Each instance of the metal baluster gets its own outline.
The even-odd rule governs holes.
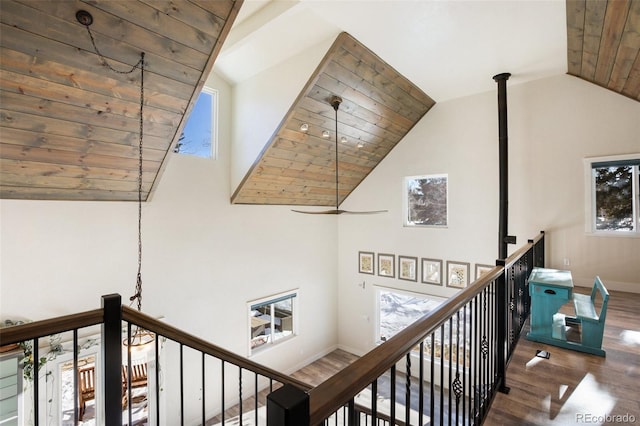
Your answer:
[[[202,400],[202,424],[205,425],[206,419],[206,393],[205,386],[206,388],[205,379],[206,375],[205,358],[205,353],[201,352],[202,377],[202,392],[201,396]]]
[[[371,405],[372,417],[372,426],[374,425],[374,422],[378,424],[377,413],[377,378],[371,385],[371,401],[372,407]]]
[[[452,401],[451,392],[453,384],[452,383],[452,374],[453,370],[452,361],[452,354],[453,350],[452,345],[452,339],[453,317],[450,317],[448,321],[449,325],[448,346],[448,384],[449,382],[448,391],[448,422],[449,426],[451,426],[452,416]]]
[[[225,361],[221,359],[221,400],[221,422],[222,426],[226,425],[225,424]]]
[[[254,424],[257,426],[259,422],[258,417],[258,396],[259,398],[258,391],[258,374],[254,372],[254,413],[255,415],[254,420]]]
[[[238,385],[239,397],[239,425],[242,426],[243,418],[243,400],[242,391],[243,393],[242,384],[242,368],[238,366],[239,372],[239,381]]]
[[[444,425],[444,358],[445,360],[444,353],[444,339],[445,335],[444,324],[442,324],[440,328],[440,397],[439,395],[440,401],[440,425]]]
[[[473,328],[474,332],[473,345],[474,343],[474,363],[473,386],[473,398],[474,402],[473,407],[473,421],[475,424],[479,411],[479,386],[478,388],[479,371],[480,355],[478,331],[478,294],[474,298],[473,310],[474,322]]]
[[[434,401],[435,393],[435,382],[434,378],[435,368],[435,332],[431,333],[430,351],[431,355],[430,360],[430,411],[429,415],[431,419],[434,419],[435,413],[435,399]]]
[[[78,424],[79,420],[79,397],[80,391],[79,387],[78,372],[79,351],[78,344],[78,330],[74,328],[73,333],[73,369],[74,373],[73,377],[74,395],[74,424]]]
[[[160,383],[159,376],[160,372],[159,349],[159,343],[160,335],[156,334],[154,343],[155,349],[155,392],[156,398],[155,396],[156,418],[156,425],[161,425],[160,412]]]
[[[181,342],[180,347],[180,360],[179,358],[180,364],[180,399],[181,425],[184,425],[184,419],[185,415],[184,406],[184,359],[183,352],[184,346]]]
[[[410,352],[406,354],[406,374],[405,385],[406,389],[405,398],[405,420],[407,425],[411,424],[410,423],[411,397],[411,354]]]
[[[456,370],[455,379],[453,383],[453,389],[455,394],[456,400],[456,424],[460,423],[459,422],[459,409],[460,399],[462,392],[462,384],[460,380],[460,365],[460,341],[459,337],[460,333],[460,310],[456,314],[456,353],[455,357],[456,363]]]
[[[132,325],[130,321],[128,324],[128,334],[127,357],[127,405],[128,421],[128,425],[132,425],[132,390],[131,386],[132,364],[132,335],[131,333],[132,329]]]
[[[482,299],[482,310],[480,318],[480,327],[482,336],[481,341],[481,355],[482,355],[480,367],[480,400],[481,398],[480,407],[480,419],[484,418],[485,407],[486,405],[485,400],[486,370],[487,348],[486,325],[486,320],[487,304],[485,291],[481,291]]]
[[[32,357],[33,355],[32,374],[33,388],[34,392],[33,401],[34,425],[37,426],[39,425],[39,349],[38,345],[39,339],[35,338],[33,340]]]
[[[491,355],[490,359],[492,360],[491,367],[492,393],[493,395],[497,389],[497,361],[498,339],[498,329],[499,325],[498,320],[498,314],[496,301],[497,297],[497,290],[495,287],[495,282],[492,282],[489,287],[491,298],[490,304],[491,310],[491,334],[492,336]]]
[[[390,415],[391,421],[395,423],[396,415],[395,417],[396,391],[396,368],[395,364],[391,367],[390,394]]]
[[[418,403],[419,407],[419,417],[420,425],[424,424],[423,423],[424,413],[424,340],[420,342],[419,347],[419,399]]]
[[[466,411],[468,394],[464,396],[464,392],[466,388],[467,376],[467,360],[468,359],[467,354],[467,311],[468,303],[462,308],[463,316],[463,337],[462,341],[463,353],[463,362],[462,367],[463,371],[462,386],[463,391],[462,414],[462,424],[465,425],[466,415]]]

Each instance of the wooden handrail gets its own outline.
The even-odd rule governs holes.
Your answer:
[[[147,330],[194,349],[223,360],[242,368],[273,379],[281,383],[292,385],[306,391],[312,388],[309,384],[252,361],[246,358],[212,344],[202,339],[187,333],[147,315],[131,308],[122,306],[123,320],[130,322]]]
[[[36,321],[8,327],[0,329],[0,345],[4,346],[55,334],[61,333],[76,329],[97,325],[103,323],[103,312],[101,308],[89,311],[59,317],[50,319]]]
[[[249,360],[232,352],[223,349],[142,313],[122,305],[123,320],[128,321],[145,329],[168,338],[184,345],[218,358],[242,368],[276,380],[284,384],[289,384],[304,390],[311,390],[311,385]],[[82,328],[101,324],[103,320],[103,309],[97,309],[50,319],[36,321],[0,329],[0,346],[8,345]]]
[[[446,301],[433,311],[427,314],[395,335],[383,344],[378,346],[336,374],[308,392],[309,396],[310,425],[319,424],[334,412],[336,408],[344,404],[351,398],[375,380],[408,353],[419,342],[424,339],[463,307],[503,273],[503,266],[496,266],[468,287]]]

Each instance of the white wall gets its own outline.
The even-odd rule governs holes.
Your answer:
[[[341,346],[357,353],[367,352],[375,343],[375,285],[385,286],[441,296],[453,294],[449,288],[357,273],[358,251],[443,259],[445,269],[447,260],[470,262],[472,279],[475,263],[494,264],[498,253],[498,143],[497,92],[489,92],[437,104],[349,197],[342,207],[349,209],[388,209],[389,213],[373,216],[350,216],[341,218],[339,226],[339,341]],[[542,231],[546,230],[547,266],[572,270],[575,284],[589,286],[598,274],[609,288],[640,292],[640,238],[605,238],[585,235],[584,212],[583,157],[640,152],[640,103],[572,77],[563,75],[520,85],[508,85],[509,161],[509,234],[517,236],[518,244],[509,247],[511,252]],[[446,229],[402,227],[402,182],[404,176],[447,173],[449,177],[449,225]],[[571,266],[562,265],[565,257],[570,259]]]
[[[233,140],[231,157],[232,161],[231,178],[232,194],[243,179],[277,129],[283,119],[292,106],[317,66],[335,39],[332,37],[285,62],[266,70],[258,75],[233,87]]]
[[[220,90],[219,160],[214,161],[171,154],[152,199],[143,206],[143,312],[163,318],[171,324],[242,355],[246,355],[248,334],[247,301],[299,287],[299,336],[254,357],[258,361],[288,373],[307,358],[316,357],[335,347],[337,340],[336,312],[337,228],[335,220],[317,221],[294,213],[284,206],[230,206],[230,168],[231,134],[230,125],[231,89],[214,74],[208,84]],[[36,320],[100,307],[100,295],[118,292],[126,303],[134,291],[137,262],[137,203],[24,201],[1,200],[1,283],[0,314],[3,319],[21,317]]]

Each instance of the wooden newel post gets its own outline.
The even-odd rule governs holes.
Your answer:
[[[106,425],[122,425],[122,375],[121,371],[122,361],[122,320],[121,297],[118,293],[102,296],[103,321],[102,330],[102,362],[105,417],[104,421]]]
[[[309,397],[306,392],[294,386],[286,384],[284,386],[267,395],[267,426],[309,426]]]

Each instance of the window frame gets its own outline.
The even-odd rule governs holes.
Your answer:
[[[299,289],[295,289],[247,302],[247,334],[248,356],[250,357],[269,349],[293,338],[297,335],[297,322],[299,298]],[[268,341],[255,347],[252,346],[253,337],[253,332],[251,320],[253,316],[252,311],[264,306],[270,305],[273,313],[275,303],[291,299],[291,334],[274,340],[270,332]],[[269,329],[276,330],[276,315],[271,315]]]
[[[640,238],[640,165],[640,153],[630,154],[585,158],[584,163],[585,215],[585,234],[593,236],[616,237],[625,237]],[[598,230],[596,224],[597,213],[596,212],[596,197],[595,170],[598,164],[604,168],[606,163],[612,166],[620,165],[630,165],[633,167],[632,172],[632,179],[633,213],[634,226],[634,230]]]
[[[179,139],[176,143],[176,145],[173,149],[174,153],[186,156],[200,158],[210,160],[216,160],[218,156],[218,100],[219,94],[218,90],[205,86],[203,86],[190,112],[188,117],[186,117],[186,121],[181,133],[183,134],[186,127],[196,106],[198,99],[203,92],[211,96],[211,126],[210,133],[211,137],[210,146],[210,155],[206,157],[197,154],[184,152],[179,152],[180,144]]]
[[[428,174],[412,176],[405,176],[402,181],[403,183],[403,227],[428,228],[448,228],[449,224],[449,177],[448,173],[440,173],[438,174]],[[432,224],[428,223],[422,223],[414,220],[410,220],[410,211],[411,207],[410,196],[411,192],[409,188],[411,183],[418,180],[436,180],[440,179],[444,180],[444,206],[445,210],[444,215],[444,223],[436,223]],[[434,194],[424,194],[424,198],[434,200]]]

